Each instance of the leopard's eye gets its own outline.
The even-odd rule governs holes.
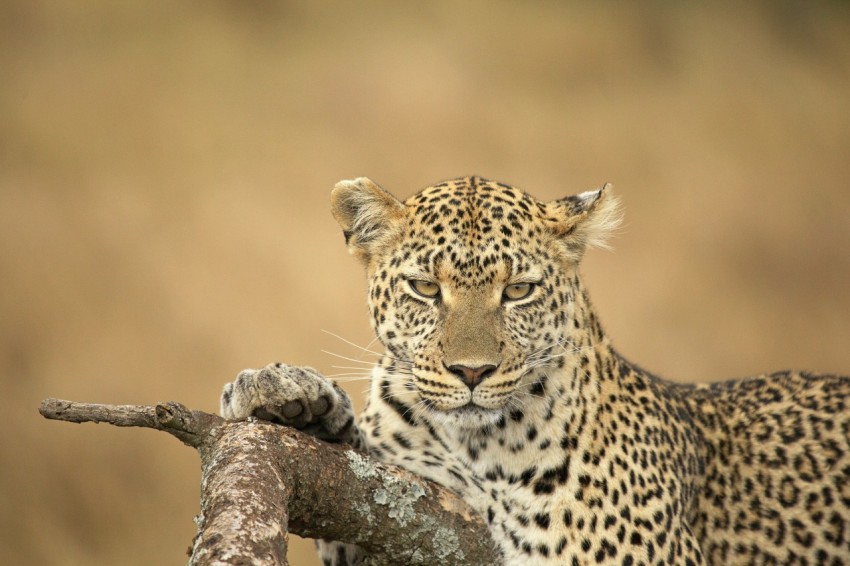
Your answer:
[[[408,282],[413,291],[419,295],[426,298],[434,298],[438,297],[440,293],[440,289],[439,285],[433,282],[429,281],[414,279],[410,279]]]
[[[528,297],[534,289],[535,285],[531,283],[517,283],[506,286],[503,292],[503,299],[513,301],[520,300]]]

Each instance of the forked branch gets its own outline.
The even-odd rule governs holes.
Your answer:
[[[324,443],[290,428],[256,420],[230,421],[171,402],[151,406],[86,404],[47,398],[38,409],[45,418],[75,422],[104,422],[119,426],[140,426],[165,431],[198,450],[202,460],[201,509],[190,565],[218,564],[286,565],[286,533],[360,544],[370,556],[370,564],[494,564],[499,560],[483,520],[465,503],[444,488],[400,468],[381,464],[347,447]]]

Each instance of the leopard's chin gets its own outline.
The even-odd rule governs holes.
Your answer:
[[[465,431],[488,428],[494,426],[503,420],[504,414],[501,409],[490,409],[482,407],[470,402],[460,407],[448,410],[432,410],[431,414],[434,420],[442,427],[450,430],[457,429]]]

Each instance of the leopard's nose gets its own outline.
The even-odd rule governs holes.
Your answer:
[[[482,365],[474,367],[458,364],[446,366],[447,370],[461,379],[461,380],[470,390],[474,390],[476,386],[480,384],[485,378],[490,376],[496,371],[498,366],[490,364]]]

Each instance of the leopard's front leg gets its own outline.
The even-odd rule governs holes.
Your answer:
[[[299,367],[279,363],[269,365],[261,369],[247,369],[239,373],[234,381],[226,384],[221,396],[221,415],[229,419],[247,418],[251,416],[293,427],[324,441],[349,444],[357,449],[366,449],[363,436],[356,424],[350,398],[340,387],[309,367]],[[357,546],[338,542],[319,540],[317,544],[319,554],[324,566],[352,566],[360,563],[364,557],[362,550]]]

